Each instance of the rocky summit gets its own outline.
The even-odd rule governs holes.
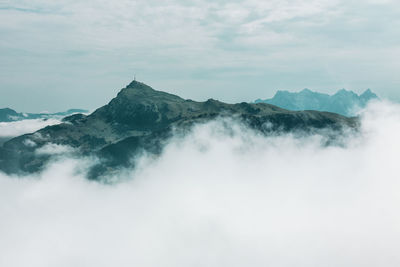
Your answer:
[[[203,102],[182,99],[178,96],[157,90],[134,80],[106,105],[98,109],[89,115],[77,114],[65,118],[61,124],[46,127],[34,133],[16,137],[3,144],[0,150],[0,170],[7,173],[24,174],[42,171],[45,165],[54,155],[50,153],[37,153],[50,144],[57,146],[61,145],[71,147],[78,156],[94,156],[100,159],[98,164],[92,167],[88,174],[88,178],[97,179],[120,168],[131,164],[130,159],[136,153],[143,151],[156,155],[161,153],[163,147],[175,131],[185,133],[196,123],[206,122],[221,117],[231,117],[259,132],[266,135],[279,131],[287,132],[291,131],[312,132],[332,132],[326,130],[341,131],[348,128],[357,128],[357,118],[349,118],[333,113],[313,111],[289,111],[270,104],[260,103],[251,104],[247,103],[227,104],[213,99]]]

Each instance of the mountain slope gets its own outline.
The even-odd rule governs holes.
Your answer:
[[[348,118],[331,113],[312,111],[297,112],[285,110],[269,104],[250,104],[246,103],[234,104],[228,104],[211,99],[205,102],[197,102],[183,99],[178,96],[155,90],[145,84],[133,81],[106,105],[87,116],[80,114],[73,115],[64,119],[64,123],[44,128],[34,133],[21,136],[6,142],[0,150],[0,169],[9,173],[26,173],[40,171],[52,155],[36,153],[50,143],[69,146],[76,149],[80,155],[94,155],[100,158],[100,164],[92,168],[89,177],[95,179],[106,173],[112,172],[122,166],[128,165],[130,157],[136,153],[144,150],[150,153],[156,154],[160,153],[164,145],[172,135],[172,130],[183,133],[196,123],[209,121],[218,117],[227,117],[234,118],[259,131],[264,134],[268,134],[274,131],[289,131],[298,130],[309,132],[327,128],[338,131],[348,127],[356,127],[357,122],[356,118]]]
[[[314,110],[332,112],[347,116],[354,116],[357,111],[365,107],[369,101],[379,98],[369,89],[359,96],[353,92],[342,89],[332,96],[325,94],[312,91],[308,89],[305,89],[300,92],[296,93],[285,91],[278,91],[273,98],[264,100],[259,99],[254,102],[259,103],[266,103],[276,105],[283,108],[296,111],[305,110]]]

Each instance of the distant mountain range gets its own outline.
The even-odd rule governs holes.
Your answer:
[[[56,117],[62,118],[63,117],[69,116],[76,113],[88,113],[89,111],[81,109],[70,109],[66,111],[62,112],[52,113],[20,113],[12,109],[8,108],[2,108],[4,109],[0,109],[0,122],[8,122],[24,120],[29,119],[44,119]]]
[[[139,82],[133,81],[105,106],[101,107],[89,115],[77,114],[64,118],[63,123],[46,127],[32,134],[26,134],[12,139],[4,143],[0,150],[0,170],[9,173],[30,173],[42,170],[45,163],[50,160],[53,156],[36,152],[50,144],[64,145],[74,148],[79,156],[84,155],[99,157],[98,164],[89,171],[88,178],[95,179],[126,166],[132,167],[131,156],[144,151],[154,155],[160,154],[164,146],[174,134],[185,135],[194,124],[207,122],[219,118],[233,118],[264,135],[280,132],[296,131],[313,133],[317,132],[334,139],[337,134],[333,134],[349,128],[356,128],[358,124],[357,118],[347,118],[338,114],[314,111],[290,111],[271,105],[262,103],[256,104],[243,103],[229,104],[211,99],[204,102],[199,102],[183,99],[178,96],[155,90],[149,86]]]
[[[378,99],[378,96],[369,89],[362,94],[358,95],[352,91],[348,91],[343,89],[332,95],[315,92],[308,89],[305,89],[299,92],[278,91],[273,98],[264,100],[258,99],[254,103],[266,103],[278,106],[285,109],[297,111],[304,110],[314,110],[331,112],[340,114],[346,116],[355,116],[357,112],[366,106],[368,102],[374,99]]]

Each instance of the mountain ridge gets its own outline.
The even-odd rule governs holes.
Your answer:
[[[61,124],[46,127],[34,133],[17,137],[6,142],[0,150],[0,170],[9,173],[17,173],[21,174],[41,171],[45,165],[52,157],[51,155],[39,155],[35,152],[49,144],[64,145],[77,149],[79,155],[93,155],[99,158],[99,162],[88,174],[88,178],[95,179],[129,164],[131,156],[141,151],[146,151],[156,155],[161,153],[163,147],[175,131],[186,132],[195,124],[206,122],[222,117],[234,118],[251,128],[265,135],[278,131],[288,132],[297,131],[312,132],[328,128],[334,131],[340,131],[346,128],[357,128],[357,118],[347,118],[333,113],[313,111],[290,111],[271,105],[262,103],[258,104],[243,103],[233,104],[228,104],[212,99],[202,102],[184,99],[172,94],[155,90],[149,86],[139,82],[134,81],[119,92],[109,103],[97,109],[89,115],[77,114],[65,118]]]
[[[344,89],[338,91],[332,95],[316,92],[306,88],[299,92],[277,91],[273,98],[263,100],[258,98],[254,103],[266,103],[276,105],[282,108],[296,111],[307,110],[313,110],[331,112],[340,114],[344,116],[355,116],[358,111],[366,106],[368,102],[375,99],[379,99],[378,96],[369,89],[359,95],[351,91]]]

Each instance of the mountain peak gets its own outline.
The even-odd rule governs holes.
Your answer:
[[[285,109],[298,111],[301,110],[315,110],[332,112],[341,114],[345,116],[354,116],[357,109],[365,107],[369,100],[378,98],[372,91],[368,89],[360,96],[351,90],[341,89],[332,95],[316,92],[306,88],[296,93],[285,91],[278,91],[273,98],[264,100],[257,100],[256,103],[266,103],[275,105]]]
[[[153,129],[165,124],[168,119],[177,116],[178,109],[173,108],[186,101],[179,97],[162,91],[156,90],[145,84],[137,81],[133,81],[119,92],[117,96],[111,100],[108,104],[96,110],[92,115],[97,118],[101,118],[105,121],[111,121],[116,122],[122,125],[129,125],[129,127],[136,127],[136,129]]]
[[[351,91],[349,91],[344,88],[341,89],[336,92],[339,93],[347,93]]]
[[[347,90],[343,88],[344,89],[342,89],[338,91],[337,92],[337,93],[332,96],[335,97],[340,96],[345,97],[350,97],[350,96],[354,97],[358,97],[358,95],[352,91],[351,90]]]
[[[183,101],[183,99],[175,95],[153,89],[152,87],[144,83],[134,80],[127,86],[120,91],[115,99],[124,99],[132,103],[136,102],[147,101],[151,102],[176,101]]]
[[[303,89],[301,92],[300,90],[300,94],[305,95],[309,95],[314,94],[314,92],[307,88]]]
[[[147,90],[156,91],[153,88],[141,82],[135,80],[130,83],[130,84],[126,86],[126,89],[130,89],[143,90],[143,91],[145,90],[149,91]]]
[[[120,91],[115,99],[120,99],[120,100],[124,99],[128,101],[129,102],[134,101],[132,102],[141,101],[147,99],[147,100],[151,99],[156,95],[160,94],[162,92],[157,91],[151,87],[143,83],[142,83],[135,80],[128,85],[124,88],[120,90]]]
[[[379,97],[374,93],[373,93],[371,89],[367,89],[364,93],[360,95],[361,98],[370,99],[374,99]]]

